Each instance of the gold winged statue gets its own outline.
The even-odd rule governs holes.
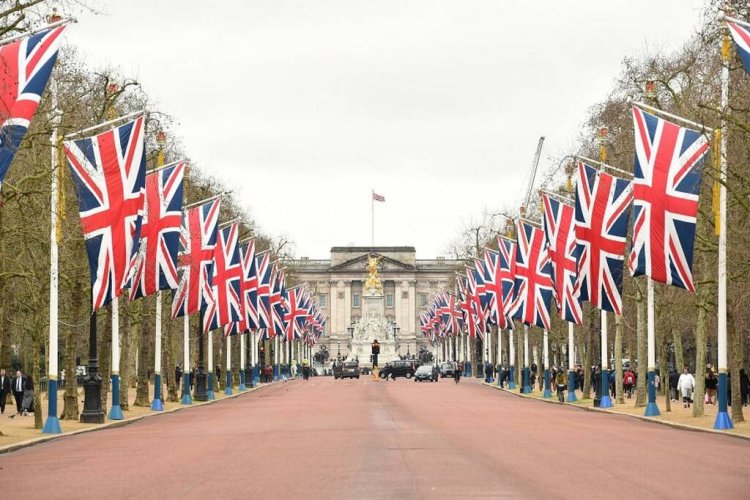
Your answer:
[[[383,257],[378,256],[368,255],[366,268],[369,274],[369,276],[365,284],[365,290],[375,289],[381,293],[383,292],[382,285],[377,275],[378,271],[378,266]]]

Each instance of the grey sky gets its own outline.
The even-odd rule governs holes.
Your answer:
[[[95,65],[111,65],[138,79],[165,112],[172,114],[191,158],[235,188],[246,206],[267,232],[287,235],[296,242],[298,256],[327,257],[330,246],[370,243],[370,189],[387,198],[375,207],[377,245],[414,245],[420,257],[441,255],[461,224],[483,210],[518,204],[539,135],[547,136],[541,167],[570,150],[588,108],[606,96],[620,70],[623,56],[678,48],[694,30],[703,0],[561,1],[312,0],[200,1],[112,0],[98,3],[103,15],[82,14],[68,36]]]

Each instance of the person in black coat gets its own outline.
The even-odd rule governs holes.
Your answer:
[[[22,414],[22,406],[24,390],[24,384],[25,378],[20,370],[17,370],[16,375],[12,382],[12,389],[16,404],[17,414]]]
[[[182,378],[183,373],[181,368],[178,364],[175,368],[175,383],[178,390],[180,389],[180,386]]]
[[[3,368],[0,372],[0,414],[4,414],[6,403],[7,397],[11,392],[11,386],[12,386],[10,377],[6,375],[6,371]]]
[[[740,386],[741,398],[743,406],[747,406],[750,393],[750,380],[743,367],[740,371]]]

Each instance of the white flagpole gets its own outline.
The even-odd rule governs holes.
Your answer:
[[[530,380],[529,363],[529,346],[528,329],[528,325],[524,325],[524,358],[523,373],[522,388],[522,392],[527,393],[531,392]]]
[[[226,374],[225,378],[226,382],[224,395],[230,395],[233,393],[232,390],[233,380],[232,382],[231,359],[231,341],[232,335],[226,336],[226,363],[225,370]]]
[[[183,383],[182,381],[183,389],[183,394],[181,400],[181,404],[186,405],[192,404],[192,399],[190,391],[189,377],[190,373],[190,360],[189,356],[190,352],[189,335],[189,318],[186,313],[183,317]]]
[[[240,336],[240,378],[239,391],[245,391],[246,389],[245,380],[246,376],[245,372],[246,360],[246,352],[245,354],[246,346],[246,334],[241,333]]]
[[[108,418],[111,420],[122,420],[124,417],[119,402],[119,393],[120,387],[119,372],[120,356],[119,333],[119,298],[115,297],[111,303],[111,314],[112,320],[111,325],[112,329],[111,350],[111,362],[112,404]]]
[[[654,287],[653,280],[649,277],[646,278],[647,284],[647,359],[648,403],[644,415],[647,416],[659,416],[660,412],[656,403],[655,372],[655,306]]]
[[[551,397],[550,382],[550,375],[548,335],[548,330],[544,328],[543,335],[543,357],[544,369],[543,373],[544,379],[544,397],[547,398]]]
[[[371,190],[371,248],[374,248],[374,190]]]
[[[154,398],[151,407],[152,411],[163,411],[163,403],[161,393],[161,366],[162,344],[162,295],[161,290],[157,290],[156,295],[155,322],[155,338],[154,381]]]
[[[508,389],[516,389],[515,376],[515,352],[514,329],[509,327],[509,364],[510,374],[508,386]]]
[[[607,330],[607,313],[605,310],[601,310],[601,379],[601,389],[600,408],[608,408],[613,406],[609,393],[608,375],[607,371],[608,365]]]
[[[57,164],[58,154],[58,133],[62,113],[58,110],[56,81],[52,80],[50,87],[52,133],[50,138],[51,148],[51,178],[50,211],[51,215],[50,238],[50,289],[48,371],[48,415],[41,433],[48,434],[60,434],[62,431],[58,417],[57,402],[58,366],[58,310],[58,295],[59,259],[57,235],[58,231],[58,177],[61,166]],[[75,384],[75,374],[68,374],[68,380]]]
[[[208,335],[208,346],[207,350],[208,356],[208,383],[207,394],[208,400],[215,400],[214,386],[215,385],[214,378],[214,369],[213,346],[213,330],[209,330]]]

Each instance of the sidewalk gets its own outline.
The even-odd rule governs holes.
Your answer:
[[[34,415],[23,416],[19,415],[12,417],[16,414],[15,402],[6,404],[5,413],[0,416],[0,447],[0,454],[22,447],[56,438],[61,436],[125,425],[146,417],[169,413],[183,409],[209,404],[256,390],[270,384],[260,384],[255,388],[249,388],[241,393],[236,386],[231,396],[225,396],[223,389],[215,392],[215,401],[199,402],[193,401],[193,405],[183,405],[179,402],[170,402],[164,401],[164,412],[153,411],[149,407],[137,407],[133,405],[136,395],[136,388],[128,388],[128,398],[130,405],[128,410],[123,410],[124,420],[109,420],[105,411],[105,422],[101,424],[84,424],[77,421],[59,420],[64,434],[51,435],[42,434],[41,429],[34,429]],[[41,398],[42,423],[46,422],[48,405],[48,400],[45,393]],[[58,415],[62,414],[64,390],[59,390],[58,395]],[[83,388],[78,388],[79,412],[83,409]],[[149,396],[153,396],[153,384],[149,384]],[[111,403],[111,391],[108,398],[107,412]]]
[[[636,395],[635,390],[631,399],[625,399],[625,404],[617,404],[616,399],[613,398],[614,407],[607,409],[594,408],[592,399],[582,400],[582,392],[576,390],[577,402],[563,404],[586,410],[620,414],[639,418],[645,420],[690,430],[713,432],[724,434],[730,434],[750,439],[750,421],[735,423],[734,429],[725,431],[714,431],[713,427],[718,409],[716,405],[705,405],[704,417],[692,417],[692,408],[684,408],[681,401],[671,402],[671,411],[667,413],[664,395],[657,395],[657,405],[662,415],[658,417],[643,417],[645,407],[635,407]],[[518,386],[515,390],[502,389],[494,383],[488,384],[481,380],[482,384],[525,398],[535,399],[554,404],[559,404],[553,391],[552,398],[543,399],[543,391],[539,391],[537,386],[531,394],[520,394]],[[750,419],[750,411],[747,407],[743,413],[746,419]]]

